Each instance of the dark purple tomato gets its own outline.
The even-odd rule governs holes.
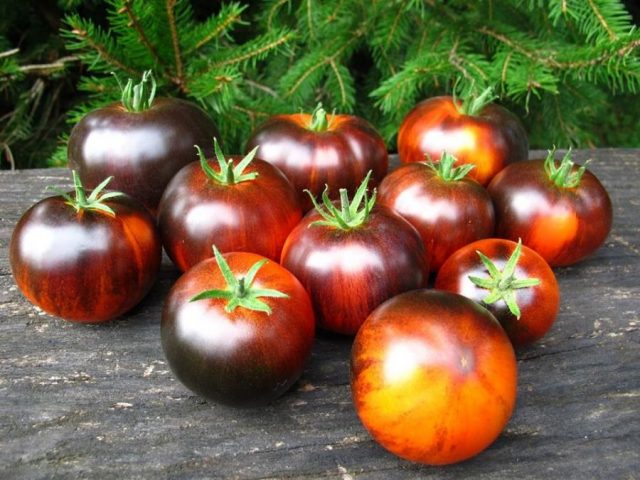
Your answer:
[[[607,192],[595,175],[570,161],[569,152],[558,166],[551,151],[546,160],[535,160],[514,164],[496,176],[488,188],[494,203],[496,214],[496,236],[517,241],[520,237],[523,243],[537,252],[553,267],[571,265],[590,255],[604,243],[612,227],[612,204]]]
[[[307,211],[314,206],[303,190],[308,189],[316,198],[321,194],[327,184],[336,196],[340,188],[346,188],[350,194],[355,191],[369,171],[373,171],[372,185],[377,184],[387,174],[388,164],[388,155],[383,139],[370,123],[359,117],[348,115],[327,115],[321,107],[311,114],[278,115],[270,118],[254,132],[248,142],[247,150],[259,146],[258,157],[276,166],[284,172],[298,192],[303,211]]]
[[[560,301],[559,289],[554,273],[542,257],[533,250],[510,240],[492,238],[478,241],[465,246],[457,251],[444,263],[436,278],[435,287],[463,295],[483,305],[498,319],[514,345],[519,346],[533,342],[543,337],[552,326],[558,314]]]
[[[106,177],[113,176],[112,188],[128,194],[139,200],[154,214],[166,186],[179,169],[197,159],[193,145],[210,145],[213,138],[218,136],[217,128],[208,115],[194,103],[172,98],[152,98],[148,108],[137,111],[129,110],[120,102],[92,111],[76,124],[69,137],[68,154],[70,168],[78,171],[83,182],[87,188],[93,188]]]
[[[468,166],[453,168],[454,157],[444,153],[441,161],[436,165],[419,162],[403,165],[385,177],[378,190],[378,202],[390,208],[407,220],[418,230],[430,256],[430,270],[436,272],[447,258],[460,247],[479,239],[492,236],[494,228],[494,213],[492,201],[488,193],[478,182],[465,176]]]
[[[441,96],[428,99],[415,106],[407,115],[400,126],[398,138],[398,150],[401,162],[405,163],[423,161],[426,153],[435,161],[439,160],[443,150],[455,155],[459,164],[472,164],[476,167],[469,175],[483,185],[487,185],[491,179],[508,164],[528,159],[528,141],[526,133],[519,119],[506,109],[496,104],[486,102],[490,99],[490,91],[486,90],[476,99],[470,98],[465,102],[460,102],[449,96]]]
[[[297,276],[310,294],[319,326],[328,331],[349,335],[354,335],[372,310],[385,300],[401,292],[422,287],[428,279],[428,257],[419,234],[410,223],[384,206],[374,204],[374,198],[364,202],[369,205],[364,211],[356,212],[354,208],[349,215],[354,221],[342,227],[333,220],[326,221],[326,211],[313,211],[306,215],[286,240],[282,253],[281,264]],[[350,208],[347,201],[347,208],[335,207],[336,216]],[[330,200],[325,194],[325,209]]]
[[[222,252],[242,251],[260,254],[277,262],[280,258],[281,249],[289,233],[299,221],[302,215],[295,190],[282,172],[267,162],[247,156],[244,165],[241,157],[233,156],[226,159],[220,151],[221,158],[217,161],[207,160],[202,156],[200,163],[194,162],[182,168],[169,184],[162,198],[158,212],[158,220],[164,246],[169,256],[183,272],[201,261],[211,257],[211,245],[215,244]]]
[[[162,313],[161,332],[162,346],[171,369],[184,385],[198,394],[218,402],[235,406],[252,406],[265,404],[285,393],[301,375],[313,343],[315,324],[312,307],[307,292],[293,275],[278,264],[256,254],[240,252],[224,254],[223,265],[219,264],[221,255],[217,252],[216,257],[203,261],[180,277],[167,296]]]
[[[69,198],[75,200],[76,193],[70,192],[67,199],[62,196],[48,197],[38,202],[24,213],[14,230],[10,245],[10,264],[16,283],[28,300],[48,313],[70,321],[86,323],[105,322],[125,313],[137,304],[148,292],[156,279],[161,259],[161,243],[152,218],[140,203],[125,195],[111,196],[114,192],[106,193],[104,200],[78,209],[68,203]],[[107,211],[94,207],[98,203],[107,207]]]

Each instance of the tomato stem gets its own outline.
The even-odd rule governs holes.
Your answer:
[[[443,151],[439,162],[435,163],[432,159],[429,154],[425,154],[428,160],[425,164],[434,171],[438,176],[438,177],[447,182],[454,182],[462,180],[476,165],[470,164],[464,164],[457,167],[453,167],[458,158],[446,151]]]
[[[350,230],[359,227],[367,221],[369,215],[375,204],[376,198],[376,192],[375,188],[372,195],[369,199],[367,186],[372,174],[371,169],[358,188],[352,200],[349,200],[347,189],[343,188],[339,190],[340,198],[340,209],[338,209],[328,196],[329,187],[326,185],[322,195],[322,204],[319,204],[313,195],[308,189],[304,191],[309,195],[316,210],[321,215],[322,220],[315,221],[309,224],[309,227],[319,225],[323,225],[346,230]]]
[[[219,169],[217,172],[210,164],[201,148],[197,145],[195,145],[200,162],[201,168],[209,179],[217,183],[224,185],[232,185],[243,182],[253,180],[258,176],[258,172],[245,173],[244,171],[254,159],[259,147],[257,146],[252,150],[236,165],[233,159],[226,159],[222,151],[216,138],[214,138],[214,150]]]
[[[571,160],[572,153],[571,146],[562,159],[560,165],[556,165],[555,156],[556,147],[554,146],[548,153],[544,163],[544,168],[550,180],[557,186],[561,188],[575,188],[579,185],[588,165],[591,160],[587,160],[583,165],[576,169],[577,165]]]
[[[311,120],[308,126],[308,129],[317,132],[323,132],[328,130],[330,124],[328,120],[326,110],[322,107],[322,103],[318,103],[318,104],[311,114]]]
[[[87,210],[100,211],[111,216],[116,215],[113,209],[104,203],[106,200],[124,195],[123,193],[114,191],[105,193],[102,193],[105,188],[114,177],[111,176],[102,181],[87,197],[85,189],[77,172],[72,169],[72,175],[74,187],[74,195],[73,197],[68,193],[54,187],[46,187],[64,198],[66,204],[74,208],[76,212]]]
[[[152,70],[148,70],[143,73],[140,83],[134,85],[133,81],[130,77],[124,87],[116,74],[112,72],[122,92],[121,97],[121,101],[126,110],[130,112],[140,112],[150,109],[156,94],[157,84],[152,72]],[[146,85],[150,83],[149,88]]]
[[[521,312],[517,302],[516,293],[517,289],[529,288],[540,284],[540,280],[536,278],[525,278],[519,279],[515,278],[515,271],[521,254],[522,246],[522,242],[520,238],[516,247],[507,261],[503,270],[499,270],[492,260],[478,250],[476,252],[487,269],[489,276],[488,278],[483,278],[472,276],[468,277],[470,281],[478,287],[490,290],[490,292],[482,301],[486,304],[491,304],[500,300],[504,301],[512,314],[519,319],[521,315]]]
[[[225,310],[229,313],[233,312],[237,307],[240,307],[255,311],[260,311],[270,315],[272,311],[268,304],[261,300],[260,297],[283,298],[290,298],[287,294],[274,289],[266,289],[252,287],[258,272],[269,260],[263,258],[251,266],[249,270],[244,276],[236,277],[217,247],[214,244],[212,247],[217,265],[223,277],[227,288],[207,290],[200,293],[191,298],[191,302],[207,299],[221,299],[226,301]]]
[[[461,105],[459,107],[454,96],[454,103],[457,107],[459,112],[464,115],[475,116],[479,114],[487,105],[491,103],[499,97],[493,93],[493,87],[488,87],[476,96],[470,93],[466,95]]]

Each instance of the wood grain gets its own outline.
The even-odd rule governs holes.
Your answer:
[[[302,379],[287,395],[265,409],[240,410],[212,404],[188,392],[169,372],[159,342],[159,322],[163,297],[179,274],[165,257],[160,278],[149,296],[128,316],[103,326],[76,325],[47,316],[27,302],[14,285],[8,262],[8,244],[12,228],[25,208],[46,195],[45,185],[70,186],[70,177],[65,169],[0,172],[0,247],[0,478],[234,478],[443,479],[458,478],[501,479],[526,478],[640,478],[640,221],[637,214],[640,209],[640,150],[598,150],[575,152],[577,161],[594,158],[590,168],[608,188],[614,204],[614,228],[605,245],[593,256],[575,266],[556,270],[562,294],[560,315],[553,329],[542,341],[518,352],[519,386],[516,410],[503,435],[487,450],[470,461],[442,469],[410,464],[393,456],[374,443],[359,422],[351,404],[348,365],[350,340],[320,334]]]

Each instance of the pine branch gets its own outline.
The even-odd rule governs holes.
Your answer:
[[[210,17],[206,22],[197,26],[194,31],[188,34],[185,43],[192,45],[185,49],[185,55],[189,55],[195,51],[200,49],[214,40],[221,37],[228,37],[229,32],[234,25],[241,23],[241,14],[248,7],[234,2],[232,3],[223,5],[219,13]]]
[[[176,26],[176,18],[174,9],[175,9],[177,0],[166,0],[166,12],[168,20],[168,24],[171,35],[172,43],[173,47],[176,72],[176,82],[182,90],[184,87],[184,76],[182,59],[178,34]]]
[[[237,49],[237,53],[227,58],[220,58],[211,62],[208,67],[204,72],[205,73],[213,69],[231,66],[238,66],[244,64],[254,65],[259,60],[265,58],[265,56],[285,45],[294,38],[294,33],[286,30],[274,31],[257,38],[252,41],[245,44]]]
[[[123,0],[123,6],[116,12],[121,14],[125,13],[129,19],[129,23],[128,26],[133,28],[137,34],[141,42],[147,49],[153,58],[155,63],[160,64],[164,63],[159,56],[155,47],[150,41],[142,27],[138,18],[132,8],[133,0]]]

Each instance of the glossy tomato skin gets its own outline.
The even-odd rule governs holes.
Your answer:
[[[533,160],[512,165],[499,174],[489,185],[488,190],[494,202],[496,213],[496,236],[517,241],[520,237],[523,243],[537,252],[553,267],[571,265],[581,260],[595,251],[604,243],[611,229],[612,221],[612,205],[608,194],[595,175],[586,170],[578,187],[572,188],[561,188],[552,183],[545,172],[543,160]]]
[[[356,336],[351,353],[351,387],[355,408],[362,422],[374,439],[394,454],[411,461],[435,465],[450,464],[468,459],[488,447],[498,436],[511,416],[516,398],[517,369],[513,349],[501,326],[488,311],[469,299],[452,293],[430,290],[417,290],[396,296],[379,306],[368,318]]]
[[[224,185],[208,178],[198,162],[194,162],[181,169],[167,187],[161,201],[158,213],[158,221],[165,250],[176,265],[183,271],[212,256],[211,247],[214,243],[221,252],[242,251],[257,253],[277,262],[280,258],[281,249],[288,235],[300,220],[302,215],[295,190],[285,176],[273,165],[255,158],[246,170],[245,174],[258,173],[257,178],[230,185]],[[238,163],[241,157],[231,157]],[[209,161],[210,165],[215,169],[215,162]]]
[[[329,116],[329,129],[318,133],[307,128],[312,116],[308,114],[276,115],[269,119],[254,132],[248,142],[247,151],[259,145],[257,156],[281,169],[292,183],[298,192],[303,211],[309,211],[313,206],[309,197],[303,190],[308,188],[317,199],[327,184],[336,199],[340,188],[347,188],[352,195],[370,170],[373,171],[370,185],[375,186],[387,174],[388,164],[388,155],[383,139],[369,123],[359,117],[347,115]]]
[[[204,111],[192,103],[178,99],[156,98],[150,109],[139,112],[128,112],[120,102],[98,109],[88,114],[73,128],[69,138],[68,155],[70,167],[78,172],[86,188],[93,189],[106,177],[113,176],[110,188],[130,195],[142,202],[151,212],[155,213],[163,191],[173,176],[184,166],[197,159],[195,145],[212,145],[212,139],[219,136],[216,126]],[[212,149],[205,149],[212,155]]]
[[[70,321],[85,323],[105,322],[125,313],[141,301],[155,282],[161,261],[161,243],[153,220],[143,206],[130,197],[122,196],[104,202],[116,212],[115,217],[100,212],[90,211],[77,212],[60,197],[49,197],[37,203],[24,213],[14,230],[10,245],[10,263],[16,283],[27,299],[46,312]]]
[[[407,220],[418,230],[430,256],[430,268],[432,272],[437,271],[448,257],[459,248],[478,239],[489,237],[493,234],[495,219],[492,201],[487,191],[477,181],[467,178],[457,181],[445,181],[424,163],[419,162],[403,165],[385,177],[378,190],[378,202],[390,208]]]
[[[312,307],[307,293],[295,277],[275,262],[268,262],[259,270],[254,285],[259,288],[273,288],[287,294],[289,298],[261,298],[273,309],[270,315],[240,307],[230,313],[225,311],[225,301],[220,299],[208,299],[190,302],[191,298],[205,290],[225,288],[225,282],[215,261],[212,257],[200,263],[180,277],[169,293],[163,308],[161,327],[162,345],[170,367],[180,381],[191,390],[209,399],[232,406],[256,406],[268,403],[286,392],[301,375],[313,343],[315,324]],[[265,257],[251,253],[237,252],[223,255],[235,274],[245,274],[253,264]]]
[[[355,334],[370,312],[382,302],[396,294],[425,286],[428,276],[428,256],[418,233],[408,222],[385,207],[376,204],[365,224],[348,231],[337,228],[310,224],[322,218],[316,211],[308,213],[287,238],[282,254],[281,264],[295,275],[302,283],[310,294],[319,326],[328,331],[348,335]]]
[[[490,291],[479,287],[469,280],[469,276],[484,278],[489,275],[477,252],[481,252],[491,259],[501,271],[518,244],[510,240],[492,238],[478,241],[465,246],[454,253],[444,264],[436,277],[435,288],[460,294],[477,302],[489,310],[499,320],[515,347],[531,343],[543,337],[551,328],[558,314],[560,302],[559,288],[554,273],[543,258],[530,248],[523,246],[515,273],[515,278],[536,278],[540,280],[540,285],[515,290],[517,303],[521,311],[520,319],[513,315],[503,300],[487,305],[482,301]]]
[[[410,111],[401,124],[398,137],[398,152],[402,163],[424,161],[426,153],[435,161],[439,160],[443,150],[454,155],[458,160],[456,164],[474,164],[475,168],[468,175],[483,185],[487,185],[491,179],[508,164],[528,159],[528,138],[520,121],[506,109],[496,104],[489,104],[482,109],[477,116],[471,116],[460,113],[452,97],[441,96],[428,99],[418,104]]]

